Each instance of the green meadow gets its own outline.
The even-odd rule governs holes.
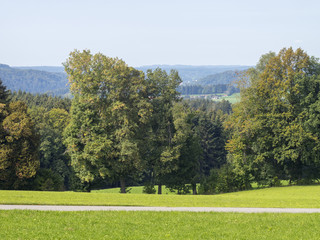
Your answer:
[[[64,212],[34,211],[24,211],[13,210],[9,211],[0,211],[0,239],[4,240],[9,239],[256,239],[319,239],[320,229],[320,214],[266,214],[222,213],[197,213],[175,212]]]
[[[46,211],[14,210],[1,210],[0,215],[0,239],[319,239],[320,229],[320,214],[242,213],[213,213],[167,212],[142,212],[108,211],[62,212]],[[130,194],[118,194],[119,189],[98,190],[90,193],[64,192],[16,191],[0,191],[0,204],[47,204],[70,205],[112,205],[135,206],[149,206],[230,207],[263,207],[320,208],[320,185],[311,186],[291,186],[261,189],[214,195],[179,195],[171,194],[155,195],[142,194],[142,187],[133,187]]]
[[[69,192],[52,192],[30,191],[0,191],[0,204],[37,204],[60,205],[100,205],[113,206],[117,205],[124,206],[157,206],[180,207],[259,207],[292,208],[320,208],[320,185],[314,185],[310,186],[291,186],[259,189],[255,190],[235,192],[215,195],[183,195],[165,194],[161,195],[153,194],[130,194],[108,193],[103,191],[97,191],[89,193]]]
[[[233,103],[237,103],[240,102],[240,93],[235,93],[229,96],[223,97],[217,100],[214,101],[221,101],[223,99],[228,101],[233,104]]]

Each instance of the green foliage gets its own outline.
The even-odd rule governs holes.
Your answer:
[[[48,169],[43,168],[38,171],[34,180],[33,187],[34,190],[49,191],[60,191],[64,189],[64,182],[62,177],[57,173],[49,169]]]
[[[0,77],[0,104],[7,104],[9,101],[9,97],[10,93],[7,89],[6,86],[4,86],[2,81]]]
[[[25,102],[28,106],[29,108],[38,107],[42,107],[49,111],[54,108],[64,109],[68,112],[70,111],[71,103],[71,99],[67,98],[63,98],[55,96],[56,97],[46,94],[34,94],[26,92],[23,92],[19,90],[20,91],[14,92],[12,93],[10,97],[12,101],[21,101]]]
[[[202,157],[200,162],[201,170],[202,175],[208,176],[211,169],[215,168],[219,168],[226,163],[226,157],[227,153],[225,149],[226,137],[223,126],[222,121],[222,117],[219,113],[215,112],[199,112],[196,120],[197,122],[196,133],[199,137],[202,151]]]
[[[65,69],[69,77],[70,89],[74,96],[71,112],[71,120],[65,132],[66,142],[71,159],[71,163],[80,178],[84,182],[91,182],[97,177],[121,180],[122,190],[125,193],[125,179],[129,177],[136,177],[142,170],[143,163],[141,159],[139,148],[140,135],[139,132],[147,121],[150,114],[150,104],[147,97],[144,77],[143,73],[128,66],[121,60],[114,58],[109,58],[101,54],[92,55],[89,51],[73,51],[65,64]]]
[[[224,114],[231,114],[232,110],[231,102],[224,100],[217,102],[205,99],[195,99],[189,100],[187,99],[182,101],[186,102],[193,111],[198,111],[206,113],[208,113],[220,111]]]
[[[163,161],[168,161],[168,156],[171,156],[170,165],[171,171],[166,173],[164,176],[165,179],[164,182],[169,189],[177,190],[179,194],[184,194],[189,192],[188,186],[185,184],[193,183],[195,184],[197,180],[197,175],[199,171],[199,159],[201,151],[199,141],[192,128],[192,120],[193,116],[189,108],[184,104],[176,103],[173,108],[173,126],[175,131],[173,136],[171,140],[171,148],[168,150],[171,152],[164,152],[162,156],[162,162]],[[167,159],[163,159],[165,157]]]
[[[176,71],[171,71],[169,75],[164,71],[160,69],[155,69],[154,71],[150,70],[147,71],[146,82],[148,99],[150,99],[152,114],[148,122],[148,128],[146,132],[145,143],[144,147],[142,148],[142,152],[147,165],[147,174],[151,182],[154,184],[154,182],[161,184],[166,179],[165,175],[171,173],[175,168],[174,163],[178,156],[177,149],[174,149],[173,144],[173,138],[175,131],[173,120],[173,107],[174,103],[180,100],[179,94],[176,89],[182,81]]]
[[[153,184],[150,182],[146,182],[143,188],[142,192],[148,194],[155,194],[156,192],[156,190],[154,184]]]
[[[63,143],[62,138],[63,132],[69,121],[69,116],[68,112],[63,109],[57,108],[53,108],[49,110],[41,106],[39,107],[34,107],[29,110],[30,114],[36,123],[36,129],[40,136],[40,146],[39,150],[40,160],[40,166],[42,171],[48,171],[53,173],[51,174],[58,176],[53,179],[57,178],[62,179],[62,187],[55,187],[54,190],[73,189],[72,184],[71,185],[72,179],[73,171],[70,167],[70,161],[69,157],[65,154],[66,148]],[[41,179],[41,172],[39,176]],[[37,182],[35,185],[38,186]]]
[[[199,187],[199,192],[203,194],[209,194],[224,193],[237,191],[251,188],[249,185],[248,187],[244,181],[240,178],[239,178],[235,172],[234,167],[229,163],[227,163],[220,168],[218,169],[211,169],[210,174],[207,178],[204,179],[201,183]]]
[[[313,116],[312,109],[319,101],[319,76],[320,66],[316,60],[310,57],[300,49],[294,51],[290,48],[281,50],[276,56],[272,53],[262,56],[256,68],[248,71],[249,84],[242,84],[246,87],[241,90],[241,102],[233,109],[234,113],[231,118],[228,127],[233,128],[233,135],[227,146],[228,149],[233,156],[236,171],[240,175],[248,179],[250,174],[261,184],[275,185],[274,178],[296,180],[315,177],[319,174],[319,144],[318,131],[307,125],[313,121],[317,121]]]
[[[40,163],[40,169],[37,173],[37,176],[30,181],[28,181],[28,188],[43,189],[47,189],[38,186],[42,184],[44,177],[42,173],[45,172],[50,172],[48,183],[53,179],[58,179],[63,184],[56,184],[57,180],[53,180],[55,187],[49,190],[83,189],[78,179],[74,176],[74,172],[70,165],[70,158],[65,154],[66,148],[63,143],[62,138],[63,140],[62,134],[69,121],[69,112],[71,103],[70,99],[58,97],[53,97],[46,94],[33,94],[20,91],[12,93],[11,98],[13,101],[18,100],[25,102],[29,107],[28,112],[35,124],[35,130],[40,137],[40,145],[38,150]],[[51,177],[52,174],[56,177]]]
[[[36,189],[47,190],[77,189],[87,191],[112,184],[116,186],[120,182],[121,192],[125,193],[128,183],[145,184],[145,192],[155,193],[154,185],[158,183],[160,191],[162,184],[179,194],[189,193],[191,187],[195,195],[197,183],[201,182],[200,191],[204,193],[217,193],[241,190],[250,188],[253,181],[260,186],[278,186],[282,179],[301,184],[312,183],[319,179],[320,167],[319,155],[320,143],[320,100],[320,66],[317,60],[299,49],[294,51],[290,48],[282,50],[277,54],[270,52],[261,57],[256,67],[240,74],[241,102],[231,107],[230,102],[223,100],[217,103],[201,100],[182,102],[178,90],[181,80],[176,70],[169,73],[162,69],[149,70],[144,73],[126,65],[123,61],[116,58],[109,58],[101,54],[92,55],[89,51],[73,51],[64,66],[69,78],[70,87],[73,97],[71,110],[71,100],[45,95],[34,95],[21,91],[15,92],[10,96],[0,79],[0,179],[2,188]],[[200,91],[220,91],[217,85],[213,89],[208,85]],[[10,67],[1,65],[0,67],[10,71]],[[41,170],[36,174],[39,164],[39,158]],[[27,103],[15,102],[19,99]],[[187,89],[193,86],[180,86]],[[228,138],[227,144],[228,156],[225,145]],[[10,105],[9,98],[13,101]]]
[[[0,187],[6,189],[17,189],[25,184],[24,180],[33,177],[36,173],[36,171],[39,167],[38,149],[39,143],[39,139],[34,128],[34,124],[27,111],[27,106],[22,102],[12,102],[6,105],[1,103],[0,107],[0,113],[3,119],[0,123],[0,131],[1,135],[0,142]]]

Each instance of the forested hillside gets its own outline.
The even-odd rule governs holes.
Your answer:
[[[52,72],[41,71],[28,69],[21,69],[13,68],[7,65],[0,64],[0,77],[5,85],[12,91],[18,91],[20,90],[32,93],[41,93],[50,92],[57,95],[62,95],[68,92],[67,82],[67,78],[65,73],[57,72],[56,73]]]
[[[20,66],[22,67],[13,67],[17,69],[29,70],[33,70],[49,72],[60,73],[64,73],[65,71],[64,72],[64,67],[62,66],[27,66],[29,67],[25,66]]]
[[[200,79],[196,82],[198,86],[199,85],[211,85],[230,84],[235,83],[237,80],[239,75],[242,71],[231,70],[220,73],[212,74]]]

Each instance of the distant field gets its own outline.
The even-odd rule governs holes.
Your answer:
[[[221,98],[217,100],[213,100],[216,101],[221,101],[223,99],[228,101],[233,104],[239,102],[240,102],[240,93],[235,93],[231,95],[226,97],[221,97]]]
[[[319,239],[320,229],[320,214],[266,214],[220,213],[196,213],[174,212],[65,212],[32,211],[13,210],[9,211],[0,211],[0,239],[4,240],[9,239],[126,239],[233,239],[244,239],[248,240],[253,239],[283,239]]]
[[[215,195],[162,195],[134,194],[102,193],[93,192],[89,193],[63,192],[50,192],[28,191],[0,191],[0,204],[27,204],[70,205],[108,205],[113,206],[117,205],[124,206],[161,206],[184,207],[273,207],[296,208],[320,208],[320,185],[314,185],[312,186],[297,186],[269,188]]]

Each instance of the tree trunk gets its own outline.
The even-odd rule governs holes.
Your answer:
[[[125,179],[122,177],[120,179],[121,193],[126,193]]]
[[[83,187],[83,191],[86,192],[91,192],[91,183],[89,182],[85,182]]]
[[[196,184],[192,184],[192,187],[193,195],[197,195],[197,191]]]
[[[162,185],[160,184],[158,184],[158,194],[162,194]]]

